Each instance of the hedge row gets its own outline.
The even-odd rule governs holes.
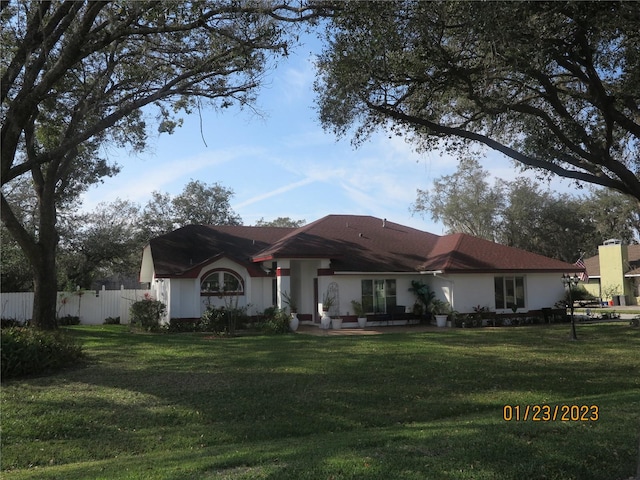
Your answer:
[[[81,347],[65,336],[63,332],[49,332],[27,327],[10,327],[2,330],[0,347],[1,357],[1,372],[2,380],[29,375],[47,373],[75,364],[82,358],[83,354]]]

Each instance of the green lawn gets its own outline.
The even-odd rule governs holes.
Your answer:
[[[627,479],[635,474],[640,430],[640,330],[622,323],[579,326],[579,342],[568,341],[569,325],[488,329],[449,329],[445,331],[353,337],[288,335],[214,339],[201,335],[134,335],[121,326],[67,328],[87,349],[87,364],[52,376],[5,382],[2,387],[2,479],[9,479],[377,479]],[[597,405],[598,421],[503,421],[503,405],[536,405]]]

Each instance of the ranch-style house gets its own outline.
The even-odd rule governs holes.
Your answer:
[[[455,234],[440,236],[371,216],[345,215],[330,215],[299,228],[190,225],[152,239],[143,252],[140,281],[148,283],[156,298],[167,305],[167,318],[188,319],[199,318],[208,306],[235,305],[246,308],[252,316],[271,306],[285,307],[288,297],[297,304],[298,316],[303,323],[319,323],[322,312],[322,301],[328,294],[335,299],[329,313],[333,316],[353,316],[352,300],[360,302],[370,317],[411,312],[416,298],[410,290],[412,279],[424,282],[455,310],[461,313],[469,313],[480,306],[497,313],[519,312],[524,313],[552,307],[565,296],[561,276],[583,271],[575,265],[464,234]]]

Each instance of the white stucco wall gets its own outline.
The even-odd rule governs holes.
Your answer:
[[[329,283],[334,282],[339,284],[340,303],[339,308],[340,314],[353,314],[352,300],[360,302],[362,298],[362,279],[369,279],[373,280],[380,279],[396,279],[396,304],[400,306],[405,306],[406,311],[411,312],[416,299],[413,293],[409,291],[412,280],[424,281],[428,285],[433,288],[432,279],[418,274],[387,273],[385,274],[371,274],[337,275],[326,277],[321,277],[323,283],[319,286],[320,292],[320,301],[326,291]],[[438,291],[438,297],[445,301],[444,294]]]
[[[549,274],[529,274],[526,278],[527,297],[529,304],[529,309],[537,309],[551,307],[564,297],[565,288],[561,281],[561,274],[555,273]]]
[[[189,279],[172,279],[172,299],[176,302],[172,304],[172,318],[198,318],[201,314],[199,309],[197,300],[200,296],[200,284],[199,279],[187,278]],[[174,290],[174,285],[177,287]]]
[[[153,281],[154,275],[154,270],[152,254],[150,245],[147,245],[143,250],[142,260],[141,267],[139,275],[139,281],[147,283]]]
[[[293,264],[295,271],[292,267],[292,286],[297,294],[297,298],[300,312],[308,314],[312,314],[316,312],[318,308],[314,301],[314,278],[318,278],[318,269],[323,267],[323,262],[315,259],[313,260],[308,260],[294,261]],[[319,301],[322,301],[322,291],[319,285],[318,290]],[[297,279],[294,273],[298,274]]]
[[[496,311],[500,313],[509,313],[510,309],[496,309],[495,301],[494,282],[495,274],[464,274],[460,275],[440,276],[434,277],[431,281],[435,287],[441,289],[455,310],[461,313],[471,313],[476,306],[487,307],[492,311]],[[564,288],[560,280],[560,275],[556,273],[529,273],[527,274],[506,274],[506,276],[523,276],[525,280],[525,308],[519,311],[538,310],[542,308],[551,307],[564,296]]]
[[[352,300],[362,301],[361,279],[396,279],[396,303],[411,311],[416,299],[409,290],[412,280],[422,281],[432,288],[439,299],[447,301],[460,313],[471,313],[476,306],[486,307],[495,312],[494,274],[427,275],[394,273],[374,274],[318,275],[318,270],[329,268],[329,260],[292,260],[279,263],[290,272],[289,276],[277,278],[279,288],[285,290],[296,299],[299,313],[307,314],[316,312],[320,307],[314,300],[314,278],[318,283],[318,299],[320,303],[330,284],[334,282],[339,285],[339,302],[337,309],[341,315],[353,314]],[[245,268],[225,257],[202,268],[197,278],[152,279],[151,286],[155,297],[165,303],[168,308],[167,318],[195,318],[201,316],[208,305],[219,306],[235,304],[235,297],[200,296],[200,285],[203,277],[216,269],[227,269],[234,272],[244,280],[244,294],[238,297],[238,307],[247,307],[250,315],[260,313],[272,305],[272,285],[274,277],[261,277],[251,278]],[[564,288],[558,274],[525,273],[526,307],[520,311],[535,310],[552,306],[563,297]],[[503,308],[497,312],[507,312]]]
[[[251,279],[251,297],[249,301],[248,315],[255,315],[263,312],[268,307],[272,306],[272,285],[273,277],[255,277]]]
[[[160,278],[153,281],[150,287],[154,293],[154,297],[165,304],[167,308],[167,312],[165,322],[166,323],[172,318],[193,318],[199,316],[197,298],[195,295],[196,288],[199,297],[199,284],[197,287],[195,279],[180,279]]]
[[[436,294],[437,298],[449,302],[455,310],[461,313],[472,313],[475,306],[488,307],[490,311],[511,312],[508,310],[495,308],[494,274],[432,275],[407,275],[390,273],[377,275],[336,275],[329,277],[320,277],[320,299],[330,283],[334,281],[339,284],[340,298],[340,304],[339,309],[341,314],[353,313],[352,300],[361,301],[361,280],[365,278],[370,279],[396,279],[396,297],[398,305],[404,305],[410,312],[415,302],[415,296],[409,290],[412,280],[424,281]],[[563,297],[563,286],[557,273],[530,273],[516,276],[525,276],[525,295],[526,307],[520,311],[537,310],[543,308],[551,307]]]
[[[447,301],[451,304],[453,309],[461,313],[472,313],[475,306],[486,307],[491,311],[495,311],[494,274],[476,274],[474,275],[462,275],[432,276],[430,281],[437,293],[439,298]]]

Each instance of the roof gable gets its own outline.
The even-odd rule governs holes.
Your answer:
[[[514,272],[525,271],[531,272],[554,271],[562,272],[579,271],[580,269],[571,264],[516,248],[503,245],[483,239],[460,233],[440,237],[438,241],[430,253],[426,262],[419,267],[423,271],[440,271],[448,273]]]
[[[225,226],[190,225],[150,240],[150,245],[156,276],[171,276],[180,275],[189,276],[204,263],[208,263],[216,259],[224,256],[248,268],[250,272],[256,275],[263,273],[260,268],[252,263],[249,257],[289,232],[293,228],[271,227]]]
[[[331,266],[334,271],[352,272],[357,271],[377,272],[416,271],[438,238],[436,235],[374,217],[349,215],[329,215],[290,233],[254,256],[254,261],[268,260],[274,258],[328,258],[332,260]]]

